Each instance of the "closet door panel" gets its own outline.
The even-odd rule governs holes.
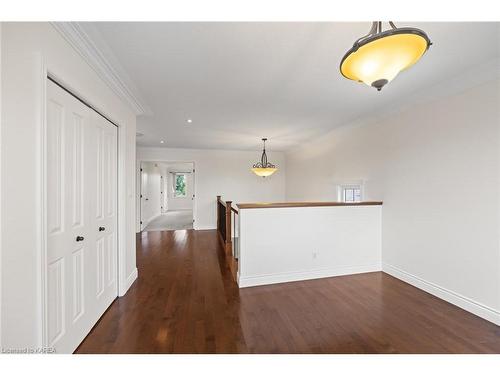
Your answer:
[[[85,297],[88,248],[90,215],[84,201],[89,173],[85,163],[87,146],[89,141],[86,129],[89,125],[89,108],[51,82],[47,83],[47,112],[46,155],[47,167],[46,171],[47,245],[45,272],[46,280],[47,345],[55,348],[57,352],[71,352],[85,335],[89,324],[85,313],[88,306]]]
[[[97,262],[97,275],[98,287],[96,297],[100,311],[104,311],[117,295],[117,282],[116,278],[117,272],[117,185],[117,127],[95,113],[93,119],[96,135],[96,161],[97,179],[96,183],[97,211],[95,217],[96,246],[98,255]]]
[[[45,305],[46,317],[46,345],[53,347],[60,353],[72,353],[117,295],[117,128],[70,94],[49,80],[47,84],[46,181],[46,226],[47,247],[45,267],[46,287]]]

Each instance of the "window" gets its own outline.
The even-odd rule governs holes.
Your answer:
[[[186,175],[184,174],[180,174],[176,173],[175,175],[174,173],[174,197],[178,198],[185,197],[187,192],[186,189]]]
[[[339,189],[339,201],[349,203],[356,202],[360,202],[362,199],[362,186],[358,184],[356,185],[341,185]]]

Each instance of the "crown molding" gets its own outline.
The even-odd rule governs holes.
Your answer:
[[[51,22],[51,24],[64,38],[83,58],[114,93],[132,109],[136,115],[149,115],[153,113],[130,85],[126,83],[126,78],[115,69],[85,30],[76,22]]]

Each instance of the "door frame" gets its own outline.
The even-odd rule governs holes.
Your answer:
[[[192,179],[193,189],[192,188],[193,194],[192,214],[193,218],[193,229],[198,231],[196,220],[195,221],[197,207],[196,202],[197,202],[196,195],[197,197],[196,188],[196,165],[195,161],[191,160],[174,160],[152,159],[137,159],[136,162],[136,229],[136,233],[142,232],[142,227],[140,222],[142,217],[142,202],[140,197],[142,193],[142,175],[141,171],[142,163],[146,162],[151,163],[191,163],[193,167]]]
[[[139,162],[139,186],[137,190],[138,192],[138,202],[139,202],[137,210],[138,210],[139,218],[139,232],[143,231],[143,229],[148,225],[146,224],[143,225],[143,202],[142,198],[143,192],[143,166],[142,162]],[[148,178],[149,180],[149,175]],[[161,211],[160,214],[162,213]]]
[[[46,196],[47,176],[47,115],[46,111],[47,103],[47,86],[49,77],[70,93],[91,107],[95,111],[117,127],[117,255],[117,268],[116,272],[117,282],[117,297],[123,296],[137,276],[137,268],[134,274],[136,276],[132,279],[126,275],[125,261],[126,253],[126,177],[125,128],[116,120],[112,114],[108,113],[93,102],[91,98],[87,98],[76,88],[60,76],[57,72],[57,68],[50,66],[39,56],[38,88],[40,99],[39,103],[40,122],[38,138],[39,172],[37,177],[40,194],[37,209],[40,214],[38,220],[39,249],[37,249],[38,279],[39,291],[37,301],[39,307],[40,325],[39,335],[42,346],[49,347],[48,338],[47,271],[46,263],[47,257],[47,200]]]

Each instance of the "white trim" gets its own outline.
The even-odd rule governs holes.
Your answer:
[[[39,84],[39,89],[40,101],[38,102],[39,108],[38,144],[39,148],[39,166],[37,169],[38,174],[37,178],[40,195],[38,201],[37,209],[39,213],[38,232],[39,241],[38,242],[40,247],[37,252],[37,261],[40,265],[37,268],[39,273],[38,277],[39,289],[38,298],[39,314],[41,321],[39,337],[40,337],[41,346],[48,347],[49,341],[47,332],[48,328],[47,303],[47,271],[46,267],[47,251],[47,239],[46,235],[47,231],[46,212],[47,214],[46,187],[46,174],[47,168],[46,164],[47,160],[46,155],[46,144],[47,140],[46,136],[47,126],[46,110],[47,102],[47,79],[48,69],[45,62],[40,55],[38,63],[40,77]]]
[[[427,292],[435,296],[461,308],[469,312],[489,321],[497,325],[500,325],[500,311],[494,309],[455,292],[423,279],[391,265],[383,262],[382,271],[409,284]]]
[[[127,214],[128,216],[127,207],[127,152],[126,148],[127,142],[126,129],[120,121],[113,121],[117,126],[117,160],[118,164],[117,169],[117,222],[118,227],[117,240],[117,265],[118,269],[117,276],[117,293],[120,297],[120,291],[125,290],[124,294],[128,288],[125,288],[126,282],[126,265],[127,243]],[[134,247],[134,257],[135,255],[135,245]]]
[[[375,264],[355,266],[344,266],[301,272],[291,272],[276,274],[260,275],[256,276],[242,277],[238,274],[238,284],[240,288],[280,283],[306,280],[331,277],[372,272],[378,272],[382,270],[380,262]]]
[[[2,186],[3,182],[2,173],[2,127],[3,129],[2,120],[2,92],[1,88],[2,76],[1,72],[2,50],[1,36],[2,34],[2,24],[0,21],[0,350],[2,347],[2,220],[1,216],[2,210]]]
[[[86,63],[90,66],[110,89],[134,111],[136,115],[151,115],[152,111],[139,96],[139,94],[126,83],[126,79],[109,62],[93,40],[78,22],[51,22],[51,24],[64,38],[81,56]]]
[[[199,226],[195,225],[194,224],[193,229],[198,230],[215,230],[218,228],[211,226]],[[196,220],[195,223],[196,225]]]
[[[135,268],[126,279],[125,283],[124,283],[123,287],[124,288],[120,287],[119,292],[119,297],[120,297],[124,296],[132,285],[134,281],[138,278],[138,270],[139,269]]]
[[[497,233],[498,243],[497,252],[498,250],[497,265],[498,269],[500,269],[500,219],[497,224],[498,231]],[[500,188],[500,147],[498,147],[497,150],[498,171],[497,184],[497,192]],[[500,273],[497,275],[498,295],[497,297],[500,305]],[[500,217],[500,199],[497,199],[497,203],[498,217]],[[499,145],[500,143],[500,127],[497,127],[497,134]],[[498,89],[500,89],[500,80],[498,84]],[[497,66],[497,70],[500,70],[498,68]]]

